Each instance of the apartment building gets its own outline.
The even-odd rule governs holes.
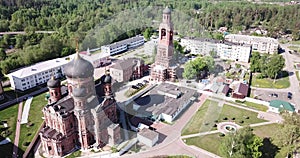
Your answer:
[[[271,54],[278,53],[279,44],[278,40],[274,39],[275,38],[266,37],[250,36],[246,35],[230,34],[225,36],[225,40],[231,42],[242,44],[250,44],[252,47],[252,51],[258,51],[258,52]]]
[[[10,80],[11,86],[11,88],[17,90],[24,91],[28,89],[33,88],[37,86],[47,82],[50,78],[52,74],[56,77],[59,77],[60,72],[63,76],[64,73],[63,68],[69,61],[68,58],[57,58],[55,59],[54,59],[38,63],[25,68],[23,68],[19,70],[12,73],[8,74]]]
[[[251,52],[251,45],[249,44],[244,44],[236,43],[225,41],[221,41],[212,39],[202,38],[191,38],[187,37],[181,39],[181,43],[180,43],[185,49],[189,51],[193,54],[210,55],[211,50],[212,51],[216,52],[218,56],[222,59],[235,60],[233,61],[249,62],[249,60]]]
[[[142,36],[136,36],[134,37],[117,42],[108,45],[102,46],[101,47],[101,52],[104,53],[109,53],[110,55],[114,55],[125,51],[131,48],[134,48],[144,44],[144,37]]]
[[[216,43],[219,41],[215,40],[206,38],[196,38],[186,37],[181,39],[180,44],[184,47],[186,51],[190,51],[192,54],[196,54],[209,55],[210,52],[213,51],[217,52],[217,47]]]

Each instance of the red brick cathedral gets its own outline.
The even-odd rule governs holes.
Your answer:
[[[151,65],[151,80],[158,81],[167,81],[165,80],[175,81],[177,77],[176,74],[177,66],[174,59],[173,58],[174,51],[173,40],[173,25],[171,21],[171,11],[168,7],[163,10],[163,17],[162,22],[159,27],[159,40],[157,48],[157,54],[155,59],[155,63]]]
[[[40,131],[41,145],[48,156],[63,156],[79,148],[85,150],[92,147],[97,148],[107,145],[113,146],[121,141],[120,127],[118,123],[118,117],[115,98],[114,100],[111,86],[112,80],[109,72],[102,76],[100,85],[95,88],[94,77],[93,78],[94,70],[93,65],[89,62],[85,60],[77,53],[76,57],[64,67],[64,73],[67,77],[68,84],[67,93],[62,93],[61,82],[53,77],[47,83],[50,95],[47,105],[43,108],[43,112],[45,121],[45,127]]]

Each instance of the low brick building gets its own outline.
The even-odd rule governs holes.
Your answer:
[[[244,83],[239,83],[235,90],[234,91],[232,95],[233,98],[244,99],[246,96],[247,98],[249,87],[249,85]]]
[[[126,82],[132,80],[138,79],[144,76],[144,75],[148,70],[148,66],[144,64],[144,61],[140,59],[134,58],[130,58],[123,60],[119,60],[113,64],[110,68],[110,73],[111,75],[116,81],[121,82]]]

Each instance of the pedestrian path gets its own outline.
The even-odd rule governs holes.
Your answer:
[[[24,107],[22,115],[21,124],[25,124],[28,123],[28,119],[30,108],[30,106],[32,102],[33,97],[29,97],[26,101]]]
[[[19,142],[20,130],[20,123],[22,111],[23,103],[22,101],[20,104],[19,102],[18,114],[16,128],[15,138],[14,142],[13,155],[12,157],[15,158],[19,157],[18,156],[18,146]]]

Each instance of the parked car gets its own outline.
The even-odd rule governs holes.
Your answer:
[[[144,86],[144,84],[140,83],[139,82],[136,86],[140,88]]]
[[[134,85],[132,85],[131,88],[135,89],[139,89],[140,88]]]
[[[287,95],[288,99],[292,99],[292,93],[290,92],[288,92],[288,97]]]
[[[143,80],[144,83],[149,83],[149,81],[147,80]]]
[[[274,93],[273,93],[268,96],[273,97],[277,98],[278,96],[278,94]]]

